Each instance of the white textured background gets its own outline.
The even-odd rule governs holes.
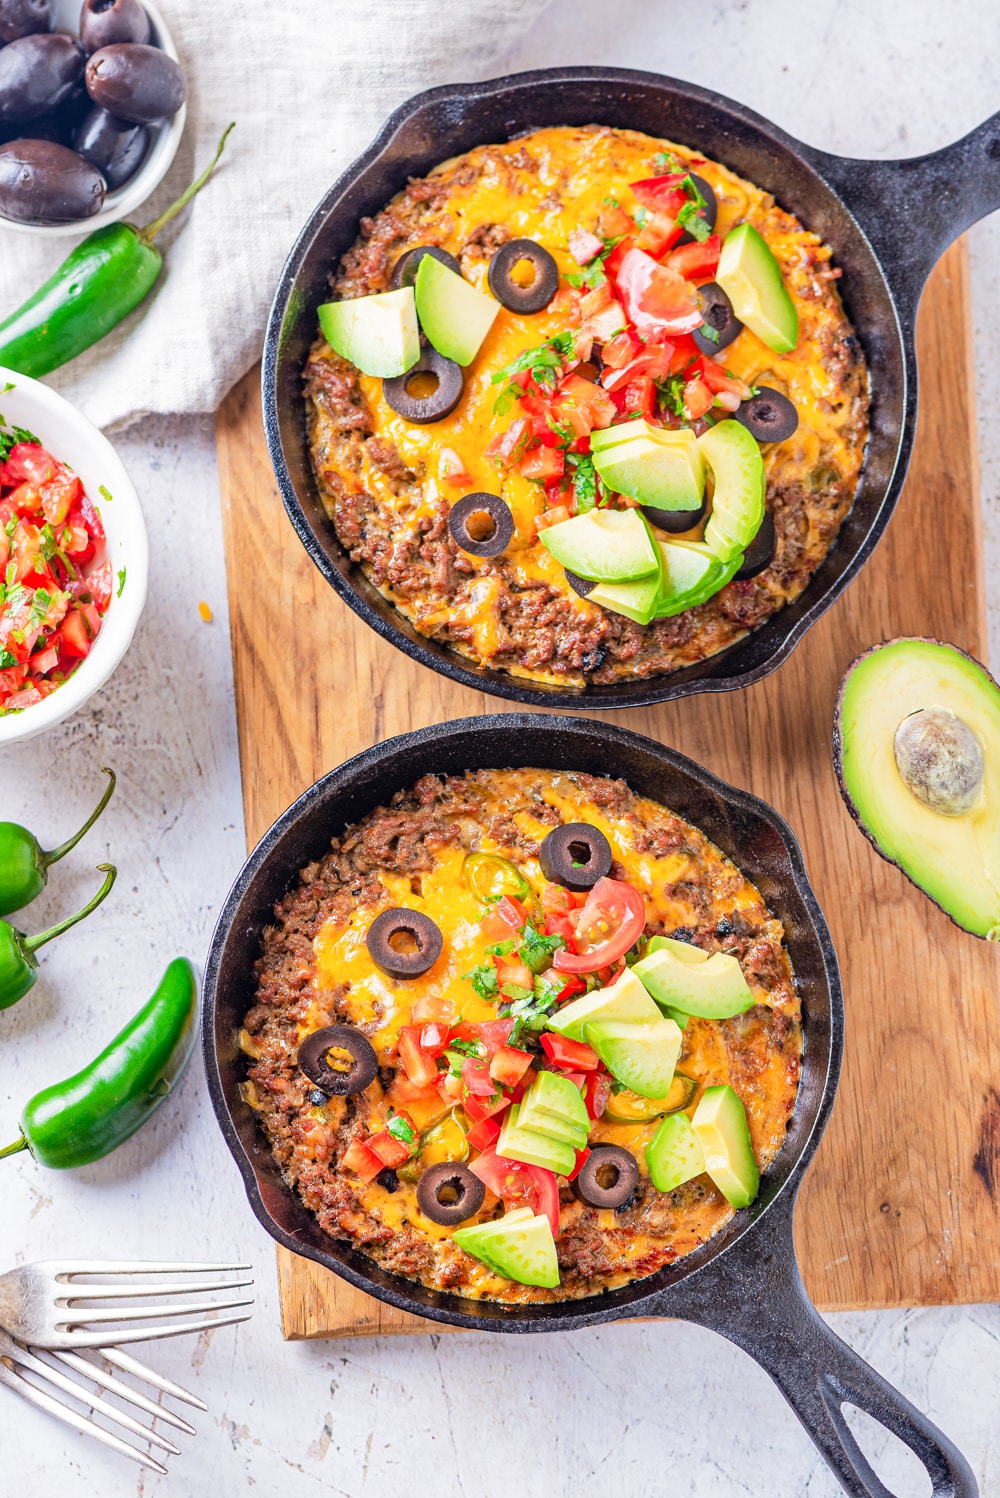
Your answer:
[[[212,1116],[198,1062],[150,1127],[109,1160],[76,1174],[46,1174],[24,1155],[1,1163],[0,1265],[59,1253],[249,1257],[257,1264],[259,1304],[254,1322],[198,1345],[182,1342],[151,1349],[160,1367],[199,1390],[211,1408],[164,1480],[148,1476],[0,1393],[0,1493],[45,1498],[170,1494],[172,1498],[343,1494],[355,1498],[545,1495],[711,1498],[830,1498],[839,1490],[764,1373],[721,1340],[687,1325],[621,1327],[523,1341],[467,1335],[287,1346],[280,1342],[272,1246],[252,1217]],[[34,994],[0,1018],[0,1134],[13,1136],[24,1099],[91,1056],[145,998],[168,959],[182,950],[202,960],[216,912],[244,853],[211,423],[180,418],[145,424],[120,444],[145,504],[152,549],[151,597],[135,645],[103,699],[47,739],[8,753],[0,765],[1,815],[16,815],[53,843],[79,822],[101,787],[96,767],[111,761],[120,771],[120,791],[96,833],[58,871],[29,920],[35,930],[93,887],[92,866],[113,852],[121,871],[115,894],[89,925],[50,949]],[[806,6],[799,0],[718,0],[693,7],[672,0],[558,0],[509,61],[512,68],[591,61],[654,68],[729,92],[806,140],[849,155],[899,156],[943,146],[999,107],[1000,10],[994,0],[944,7],[930,0],[843,0]],[[1000,1316],[995,1306],[831,1317],[837,1331],[954,1437],[971,1459],[985,1496],[999,1493]],[[1000,559],[1000,450],[994,413],[1000,404],[1000,217],[972,231],[973,287],[992,663],[1000,664],[1000,619],[994,599]],[[862,1438],[894,1491],[923,1498],[931,1489],[908,1455],[877,1432]],[[215,608],[214,624],[199,621],[199,599]]]

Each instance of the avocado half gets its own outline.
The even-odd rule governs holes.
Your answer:
[[[852,817],[882,857],[894,864],[961,928],[981,938],[1000,940],[1000,686],[978,661],[953,645],[926,638],[899,638],[871,648],[852,663],[842,681],[837,701],[833,738],[833,758],[841,792]],[[982,786],[969,810],[947,815],[926,805],[905,783],[898,768],[895,747],[897,729],[910,715],[935,707],[956,715],[972,732],[982,751]]]

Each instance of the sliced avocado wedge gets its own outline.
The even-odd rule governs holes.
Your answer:
[[[663,565],[661,590],[654,617],[670,617],[705,602],[730,581],[741,564],[743,554],[738,552],[727,561],[721,561],[712,549],[703,542],[658,540],[657,544],[660,549]]]
[[[643,418],[636,418],[626,422],[593,431],[590,438],[592,452],[635,438],[655,436],[661,429],[654,427]]]
[[[742,223],[729,233],[723,244],[715,280],[729,298],[736,317],[753,331],[769,347],[779,353],[788,353],[796,347],[799,333],[797,311],[783,280],[781,270],[771,250],[759,232],[750,223]]]
[[[454,1240],[465,1252],[478,1259],[503,1277],[522,1284],[555,1289],[560,1284],[556,1250],[550,1224],[544,1215],[535,1215],[527,1208],[507,1212],[500,1220],[458,1228],[453,1233]]]
[[[430,255],[424,255],[420,260],[415,281],[415,305],[421,328],[432,345],[440,354],[462,365],[469,365],[474,360],[500,309],[500,304]]]
[[[519,1105],[512,1105],[505,1114],[495,1151],[503,1157],[566,1175],[571,1173],[575,1164],[576,1146],[565,1141],[521,1127],[519,1123]]]
[[[659,1191],[670,1192],[706,1170],[705,1154],[700,1138],[686,1113],[675,1113],[663,1119],[646,1148],[646,1158],[653,1184]]]
[[[841,683],[834,726],[834,761],[842,794],[852,816],[882,857],[893,863],[960,927],[980,937],[1000,940],[1000,687],[980,663],[954,646],[927,639],[902,637],[871,649],[852,664]]]
[[[686,943],[674,942],[670,946],[649,953],[631,968],[658,1004],[703,1018],[716,1020],[730,1018],[753,1007],[755,1002],[736,957],[718,952],[713,954],[699,953],[701,962],[680,955],[673,949],[685,947]]]
[[[655,617],[661,596],[663,581],[662,570],[630,582],[604,582],[596,584],[586,595],[587,601],[620,614],[642,625],[647,625]]]
[[[578,1042],[584,1039],[583,1031],[586,1024],[607,1021],[629,1024],[656,1022],[660,1017],[660,1011],[641,982],[630,968],[612,986],[594,991],[564,1006],[548,1019],[548,1028]]]
[[[725,563],[747,549],[764,519],[766,481],[763,461],[757,441],[741,423],[734,420],[723,420],[696,440],[714,479],[712,511],[704,533],[705,544]]]
[[[701,505],[705,484],[704,465],[695,435],[690,429],[664,430],[653,428],[643,421],[646,433],[592,447],[594,467],[608,488],[633,498],[643,504],[670,510],[698,510]],[[607,429],[612,432],[625,431],[624,427]]]
[[[413,288],[407,287],[392,292],[324,304],[317,309],[320,326],[326,340],[336,352],[353,363],[364,374],[386,378],[401,376],[416,363],[420,354],[419,332]]]
[[[659,573],[660,559],[648,524],[637,510],[595,509],[547,528],[539,536],[543,546],[566,568],[587,580],[615,583],[628,581]],[[430,256],[420,263],[429,263]]]
[[[585,1024],[584,1040],[594,1048],[613,1076],[642,1097],[661,1098],[669,1093],[681,1044],[681,1031],[674,1021],[660,1016],[656,1021],[642,1024],[626,1024],[610,1021]]]
[[[736,1092],[728,1085],[709,1087],[701,1097],[692,1118],[692,1124],[704,1151],[705,1169],[717,1187],[733,1206],[739,1208],[749,1205],[756,1197],[759,1187],[759,1174],[743,1103]]]
[[[585,1136],[589,1131],[590,1121],[585,1102],[578,1086],[569,1078],[550,1071],[540,1071],[520,1104],[519,1123],[522,1128],[530,1128],[545,1132],[547,1124],[553,1121],[562,1122],[578,1130],[582,1128]]]

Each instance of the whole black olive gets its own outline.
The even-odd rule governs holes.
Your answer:
[[[699,524],[704,515],[707,502],[703,500],[702,505],[696,510],[671,510],[654,506],[642,506],[642,512],[651,523],[667,533],[676,534],[686,532]]]
[[[302,1040],[298,1046],[297,1065],[318,1090],[328,1096],[353,1096],[365,1090],[378,1075],[378,1062],[376,1052],[365,1035],[353,1026],[338,1024],[316,1030]]]
[[[54,28],[56,17],[55,0],[0,0],[0,44],[9,43],[28,35],[51,32]]]
[[[765,511],[765,516],[754,538],[745,552],[743,562],[734,577],[735,581],[747,580],[756,576],[765,570],[773,560],[776,549],[776,533],[774,521],[770,511]]]
[[[148,15],[138,0],[84,0],[79,26],[80,39],[88,54],[110,45],[121,43],[148,43],[151,35],[151,27]]]
[[[734,414],[736,420],[740,421],[759,442],[768,443],[783,441],[794,433],[798,424],[798,415],[795,405],[781,393],[769,387],[761,386],[755,394],[741,404]]]
[[[121,120],[100,107],[92,105],[73,136],[73,146],[78,153],[104,174],[109,189],[117,188],[130,178],[141,163],[149,146],[149,130],[147,126],[132,124]]]
[[[416,977],[429,970],[440,956],[443,946],[442,934],[436,923],[423,913],[404,907],[394,907],[380,913],[370,925],[366,937],[366,945],[372,961],[389,976],[402,979]]]
[[[448,252],[436,246],[419,246],[405,253],[395,264],[392,274],[390,284],[393,289],[414,285],[420,261],[423,257],[429,255],[457,274],[461,275],[461,268],[457,259]]]
[[[585,598],[597,585],[595,581],[588,580],[580,577],[569,569],[565,569],[566,580],[574,591],[580,596]]]
[[[383,380],[383,394],[390,407],[407,421],[419,424],[429,424],[442,419],[455,409],[463,393],[464,379],[460,364],[446,358],[428,344],[422,348],[418,361],[403,375]]]
[[[705,201],[705,207],[699,211],[698,215],[706,224],[710,233],[714,228],[717,217],[717,200],[713,189],[707,180],[695,173],[689,173]],[[691,242],[694,237],[691,233],[686,231],[676,243],[680,245]]]
[[[705,332],[704,327],[696,329],[692,335],[697,346],[704,353],[713,355],[730,344],[742,330],[743,324],[736,317],[727,294],[716,282],[710,282],[698,288],[697,295],[704,324],[717,336],[711,337]]]
[[[54,111],[31,122],[29,132],[22,126],[16,127],[18,135],[11,135],[11,139],[30,134],[30,139],[54,141],[75,149],[73,142],[74,135],[90,105],[89,97],[82,85],[77,85]]]
[[[98,170],[66,147],[54,142],[21,139],[0,146],[0,216],[23,222],[68,222],[87,218],[100,210],[104,200],[105,183]]]
[[[184,102],[186,94],[184,75],[177,63],[158,48],[144,44],[116,43],[94,53],[86,64],[85,78],[88,92],[94,102],[124,120],[134,123],[150,123],[174,115]]]
[[[494,253],[488,265],[488,284],[494,296],[506,308],[516,313],[531,314],[542,310],[550,303],[558,290],[559,274],[557,263],[546,249],[529,238],[509,240]],[[520,284],[515,277],[516,267],[526,263],[532,268],[532,279],[526,284]]]
[[[493,557],[503,552],[509,544],[514,532],[514,521],[510,507],[498,496],[485,491],[466,495],[452,506],[448,521],[450,533],[458,546],[469,554],[480,557]]]
[[[572,1185],[578,1198],[588,1205],[602,1209],[615,1210],[625,1205],[634,1194],[638,1183],[638,1164],[631,1152],[621,1146],[607,1145],[595,1145]]]
[[[462,1163],[444,1161],[429,1167],[421,1173],[417,1187],[417,1202],[420,1209],[432,1222],[444,1226],[455,1226],[480,1211],[485,1199],[485,1184]]]
[[[0,119],[19,122],[31,121],[55,109],[70,93],[83,70],[84,54],[76,40],[61,34],[39,34],[26,36],[12,42],[0,51]]]
[[[558,826],[548,833],[541,843],[538,858],[545,878],[575,891],[589,890],[602,878],[609,874],[613,859],[612,849],[605,835],[589,823],[576,822]]]

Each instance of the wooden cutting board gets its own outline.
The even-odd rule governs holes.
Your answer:
[[[985,659],[986,648],[966,249],[960,244],[947,254],[930,281],[920,316],[921,415],[910,476],[888,533],[864,572],[776,675],[746,692],[699,696],[655,707],[602,715],[670,744],[778,807],[800,837],[809,871],[833,931],[844,974],[847,1010],[846,1062],[834,1115],[803,1189],[797,1221],[797,1247],[809,1291],[822,1310],[1000,1300],[1000,1027],[996,949],[961,932],[876,854],[853,825],[840,799],[831,766],[830,734],[837,683],[850,660],[871,643],[900,634],[934,634]],[[402,731],[475,713],[504,711],[504,702],[458,686],[407,659],[359,621],[320,577],[285,517],[266,453],[255,370],[232,391],[218,414],[217,435],[226,540],[235,679],[248,844],[312,781],[359,750]],[[315,1264],[278,1249],[284,1335],[293,1338],[442,1329],[381,1305]]]

